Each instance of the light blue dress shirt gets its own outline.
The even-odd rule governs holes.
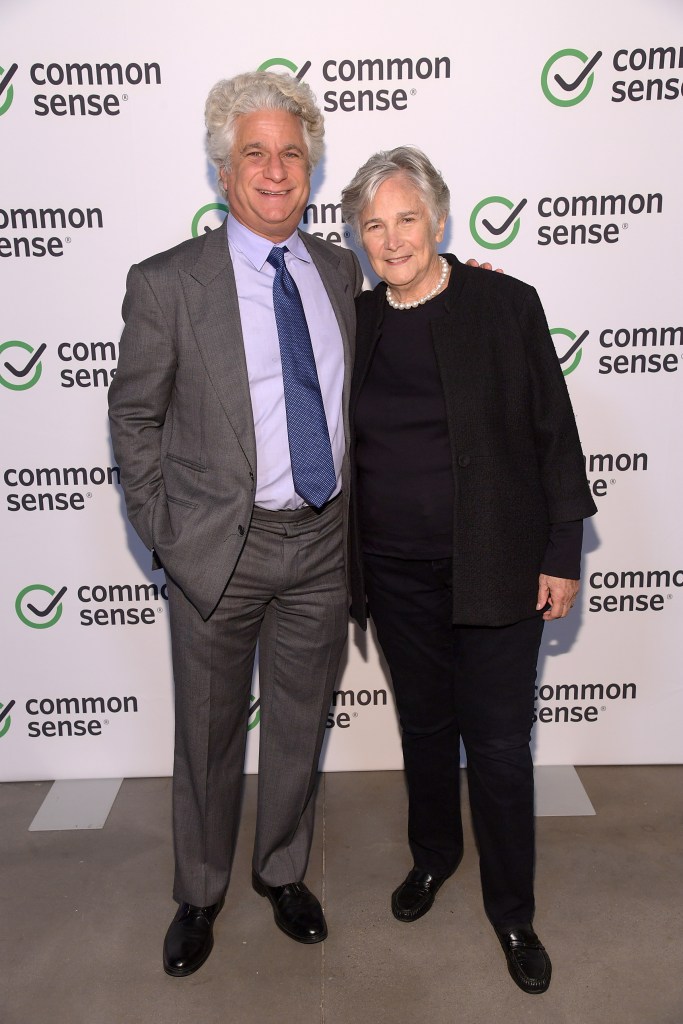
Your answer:
[[[266,260],[274,244],[251,231],[229,214],[227,221],[228,246],[233,265],[240,310],[255,432],[257,457],[255,505],[270,510],[297,509],[306,504],[294,490],[288,439],[281,361],[272,294],[275,270]],[[341,490],[341,469],[345,444],[342,413],[342,395],[344,375],[344,352],[340,330],[326,290],[311,257],[298,234],[294,232],[282,245],[288,247],[285,262],[299,289],[311,339],[328,427],[337,482],[333,496]]]

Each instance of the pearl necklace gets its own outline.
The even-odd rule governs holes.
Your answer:
[[[398,310],[403,310],[416,307],[424,304],[436,295],[442,288],[449,270],[449,264],[443,256],[439,256],[441,267],[441,273],[440,278],[436,286],[427,294],[421,299],[411,302],[406,303],[398,302],[393,298],[390,288],[387,286],[386,295],[387,301],[392,308]]]

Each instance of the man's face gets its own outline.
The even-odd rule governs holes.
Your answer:
[[[226,193],[231,214],[253,232],[275,243],[282,242],[292,234],[302,217],[310,192],[308,156],[299,119],[287,111],[265,109],[238,117],[230,171],[221,170],[220,174]]]

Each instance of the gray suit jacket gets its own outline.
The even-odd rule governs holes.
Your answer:
[[[155,552],[155,566],[166,570],[205,619],[211,615],[231,577],[246,541],[253,507],[256,473],[256,446],[238,299],[224,226],[131,267],[123,307],[124,328],[116,374],[108,396],[113,449],[119,465],[129,519],[145,544]],[[301,236],[323,281],[340,326],[346,363],[343,397],[347,446],[343,467],[344,521],[346,525],[349,499],[348,407],[355,329],[354,297],[362,288],[362,274],[355,254],[303,232]]]

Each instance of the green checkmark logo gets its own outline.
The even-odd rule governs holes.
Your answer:
[[[15,610],[19,618],[26,626],[36,629],[42,629],[51,627],[59,621],[63,610],[62,599],[67,590],[66,585],[57,592],[46,585],[38,584],[26,586],[18,595],[15,602]],[[46,604],[45,594],[49,599]]]
[[[13,699],[7,704],[0,703],[0,738],[5,737],[11,726],[11,718],[9,713],[16,703]]]
[[[311,66],[310,60],[304,62],[300,69],[291,61],[286,58],[278,57],[274,57],[265,61],[258,67],[257,71],[266,71],[279,68],[285,69],[295,75],[298,80],[302,80],[305,75]]]
[[[551,328],[550,333],[553,338],[561,367],[564,376],[568,376],[579,366],[582,356],[582,346],[589,333],[586,329],[579,337],[568,328]],[[568,339],[569,344],[564,340],[558,345],[557,339]]]
[[[0,116],[4,115],[10,108],[14,98],[14,89],[10,82],[18,70],[18,66],[15,62],[6,70],[0,66]]]
[[[541,84],[544,95],[553,104],[562,107],[570,107],[581,103],[590,93],[594,80],[593,69],[603,54],[599,50],[590,60],[587,55],[578,49],[567,48],[556,52],[548,60],[544,66],[541,75]],[[554,67],[558,62],[562,62],[560,72]],[[573,59],[566,62],[564,58]],[[578,60],[579,64],[574,63]]]
[[[519,232],[520,224],[519,214],[527,203],[526,199],[521,200],[516,206],[508,199],[502,196],[489,196],[478,203],[474,208],[470,217],[470,229],[472,236],[477,243],[485,248],[494,250],[505,247],[513,242]],[[496,210],[496,206],[504,208]]]
[[[250,704],[248,720],[247,730],[250,731],[259,725],[261,716],[260,707],[260,698],[255,697],[252,693],[250,696]]]
[[[191,230],[192,237],[197,238],[200,234],[208,232],[213,228],[219,226],[220,220],[215,216],[215,211],[219,211],[224,214],[228,214],[228,206],[223,203],[210,203],[201,207],[195,214],[192,221]],[[212,217],[206,216],[213,213]]]
[[[16,340],[10,340],[0,344],[0,384],[11,390],[18,391],[24,391],[34,386],[41,377],[42,369],[41,357],[46,348],[44,343],[36,349],[24,341]]]

